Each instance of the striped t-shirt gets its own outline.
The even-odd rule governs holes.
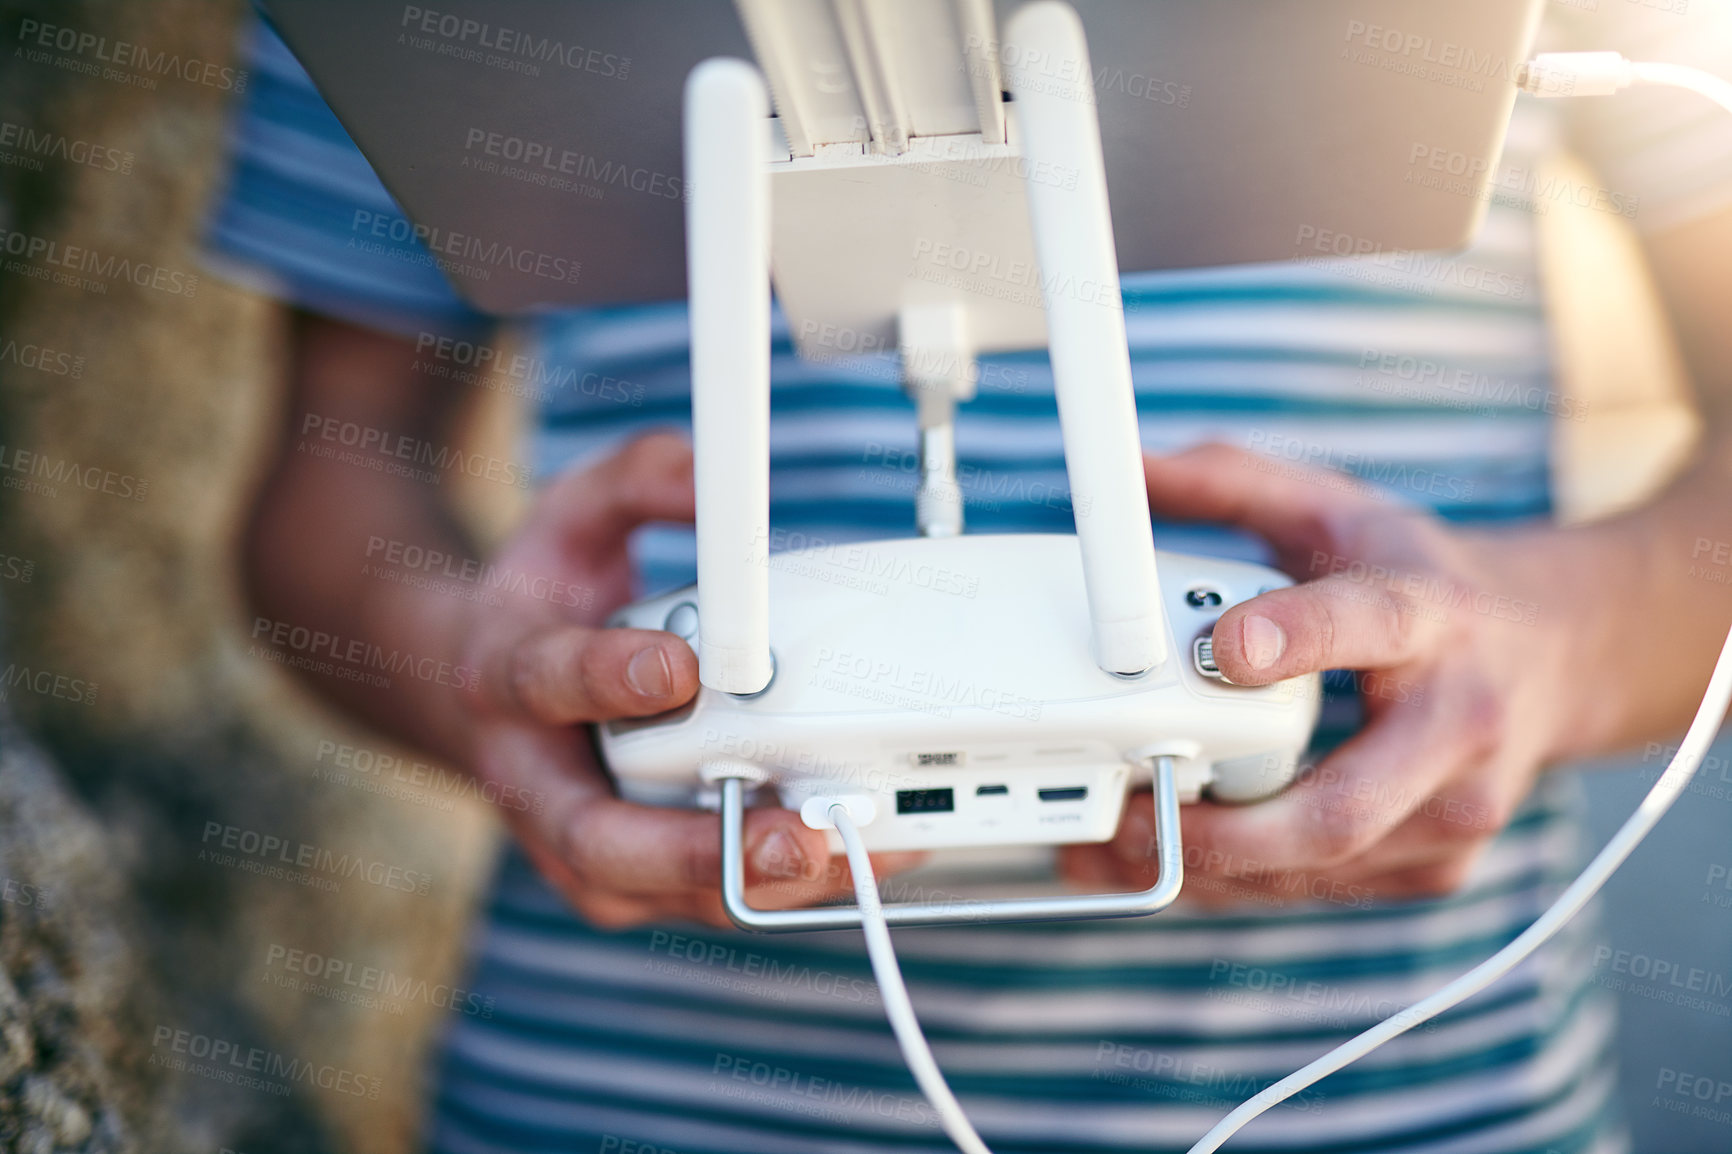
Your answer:
[[[1443,901],[1387,903],[1368,891],[1215,915],[1182,908],[1132,922],[917,929],[896,933],[909,986],[940,1063],[985,1138],[997,1151],[1182,1151],[1237,1101],[1460,973],[1511,939],[1549,903],[1579,866],[1569,782],[1549,778],[1479,862],[1463,891]],[[676,924],[610,932],[585,925],[515,851],[507,851],[475,944],[468,987],[493,1001],[492,1018],[454,1017],[442,1043],[428,1142],[444,1154],[562,1151],[794,1154],[948,1149],[896,1050],[857,932],[756,936]],[[1512,195],[1493,200],[1477,243],[1465,253],[1125,276],[1126,315],[1142,440],[1154,451],[1219,439],[1289,462],[1330,465],[1452,520],[1484,523],[1546,516],[1549,427],[1572,412],[1552,388],[1533,244],[1533,206]],[[1496,986],[1252,1123],[1232,1149],[1406,1152],[1614,1152],[1625,1145],[1612,1105],[1614,1014],[1585,965],[1590,920],[1581,919]],[[211,225],[212,251],[298,305],[405,335],[480,330],[414,242],[356,236],[355,219],[401,216],[280,41],[264,30],[253,45],[255,83],[234,132],[232,177]],[[772,524],[780,542],[845,541],[912,533],[916,426],[891,362],[813,364],[796,359],[779,320],[773,349]],[[531,452],[543,477],[645,430],[689,423],[688,325],[683,304],[570,312],[538,323],[529,335],[546,373]],[[967,518],[972,531],[1071,531],[1051,376],[1044,352],[987,358],[978,397],[960,409],[956,434]],[[692,580],[690,531],[648,530],[633,545],[645,592]],[[1222,530],[1157,524],[1161,548],[1256,556],[1257,543]],[[1547,145],[1548,121],[1523,103],[1511,128],[1510,164]],[[1326,741],[1353,723],[1350,693],[1326,710]],[[964,889],[958,876],[890,886]],[[1294,873],[1290,893],[1304,900],[1315,879]]]

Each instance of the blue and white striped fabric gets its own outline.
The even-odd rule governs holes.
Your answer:
[[[1125,276],[1123,293],[1144,446],[1162,452],[1208,440],[1240,444],[1284,462],[1340,467],[1382,490],[1457,520],[1539,517],[1549,510],[1547,445],[1556,414],[1578,411],[1552,390],[1527,214],[1496,208],[1472,254],[1442,260],[1425,276],[1392,270],[1401,260],[1369,265],[1399,286],[1373,284],[1335,262]],[[911,533],[916,470],[915,427],[891,357],[859,364],[806,362],[795,355],[778,312],[773,353],[772,500],[779,539],[842,540]],[[566,387],[549,398],[536,438],[534,458],[549,471],[582,461],[653,425],[690,428],[684,304],[587,312],[546,323],[539,335],[542,358],[579,367],[569,378],[614,382],[614,389]],[[978,396],[958,414],[957,445],[967,519],[972,530],[1069,532],[1072,528],[1050,368],[1043,352],[986,358]],[[690,581],[693,565],[689,534],[660,534],[647,544],[643,560],[652,587]],[[1157,533],[1163,548],[1221,550],[1221,534],[1165,525]],[[1503,297],[1458,285],[1461,267],[1496,270]]]
[[[229,185],[209,226],[208,254],[218,271],[305,309],[410,338],[424,332],[463,335],[484,331],[490,322],[456,298],[427,249],[414,243],[410,226],[280,37],[263,28],[250,44],[251,83],[245,119],[230,136]]]
[[[1550,902],[1579,865],[1569,783],[1550,779],[1486,854],[1462,893],[1436,903],[1320,902],[1215,915],[1180,910],[1133,923],[914,930],[897,934],[910,988],[943,1067],[988,1141],[1002,1153],[1182,1150],[1235,1102],[1448,979],[1510,940]],[[579,920],[516,852],[508,852],[480,931],[468,987],[495,1001],[492,1019],[454,1018],[444,1043],[428,1141],[441,1154],[565,1151],[703,1154],[876,1154],[949,1148],[900,1061],[856,933],[758,937],[677,925],[604,932]],[[1548,513],[1548,431],[1571,407],[1552,393],[1529,210],[1495,202],[1476,247],[1451,259],[1385,258],[1126,277],[1125,296],[1142,437],[1156,451],[1213,439],[1252,447],[1282,461],[1332,464],[1455,521],[1509,521]],[[1249,1128],[1233,1148],[1459,1154],[1623,1150],[1612,1098],[1614,1020],[1608,997],[1588,980],[1585,919],[1486,994],[1390,1045]],[[238,126],[234,174],[211,240],[225,258],[260,265],[294,303],[404,334],[471,326],[476,319],[417,262],[352,249],[354,211],[395,212],[281,45],[265,33],[256,52],[260,77]],[[911,532],[915,424],[891,363],[817,365],[797,360],[779,329],[773,362],[772,521],[780,538],[843,541]],[[688,423],[687,321],[680,303],[567,314],[538,324],[535,356],[566,371],[545,402],[532,450],[544,476],[646,430]],[[957,427],[969,522],[975,530],[1070,531],[1056,414],[1045,355],[994,357]],[[671,529],[644,534],[635,547],[646,591],[691,580],[691,534]],[[1252,555],[1257,544],[1219,530],[1157,525],[1163,547]],[[1545,146],[1546,124],[1524,107],[1510,146],[1517,154]]]

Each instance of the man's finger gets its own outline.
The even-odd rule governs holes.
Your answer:
[[[572,624],[545,625],[503,643],[481,660],[481,688],[498,709],[542,724],[561,726],[584,722],[653,715],[679,706],[691,698],[698,689],[698,662],[689,645],[671,634],[647,630],[594,628]]]
[[[679,912],[668,903],[716,890],[720,875],[719,817],[712,813],[646,807],[617,799],[581,734],[527,723],[500,721],[487,734],[482,778],[498,789],[500,810],[540,869],[566,893],[657,902],[665,913]],[[784,882],[764,905],[809,903],[830,895],[835,886],[827,874],[828,846],[823,834],[806,828],[797,815],[784,810],[753,808],[746,814],[745,853],[748,888]]]
[[[640,525],[650,521],[691,522],[695,513],[691,446],[673,433],[661,432],[641,436],[589,468],[569,472],[556,479],[537,506],[539,515],[557,518],[561,538],[584,542],[585,548],[593,550],[597,543],[618,542]]]
[[[1058,858],[1060,875],[1069,885],[1099,892],[1108,892],[1135,887],[1146,889],[1152,882],[1137,885],[1135,879],[1138,873],[1154,874],[1153,858],[1141,866],[1117,859],[1108,845],[1083,844],[1060,847]]]
[[[561,858],[590,886],[632,896],[674,895],[697,889],[714,889],[720,881],[720,827],[716,814],[646,807],[609,797],[592,799],[564,815],[558,843]],[[791,899],[813,900],[824,893],[828,847],[823,833],[805,827],[797,814],[779,809],[757,808],[747,811],[744,835],[747,886],[770,882],[787,883],[777,891]],[[807,888],[795,893],[796,884],[808,879]]]
[[[1334,669],[1381,670],[1419,660],[1432,651],[1444,632],[1437,614],[1404,593],[1340,575],[1268,592],[1228,609],[1217,622],[1212,633],[1214,659],[1224,675],[1238,685],[1263,685],[1313,672]]]
[[[1461,803],[1447,787],[1439,797],[1427,799],[1395,830],[1354,859],[1320,870],[1269,868],[1262,859],[1250,859],[1193,845],[1187,848],[1185,895],[1203,905],[1218,907],[1252,902],[1280,904],[1322,902],[1362,909],[1380,900],[1441,895],[1454,889],[1497,832],[1474,806]],[[1063,858],[1066,880],[1099,888],[1146,888],[1156,880],[1156,846],[1150,817],[1133,805],[1110,843],[1065,847]]]
[[[845,856],[833,854],[825,861],[814,861],[802,866],[800,875],[788,878],[766,877],[754,881],[748,876],[747,899],[753,906],[761,908],[790,908],[839,897],[852,897],[854,893],[852,872]],[[905,900],[899,884],[891,880],[895,874],[920,864],[929,856],[924,851],[894,851],[869,853],[884,904],[889,905]],[[766,864],[772,855],[765,853]]]
[[[1453,777],[1476,752],[1471,740],[1464,740],[1450,710],[1399,706],[1387,711],[1282,794],[1246,806],[1191,805],[1180,811],[1186,845],[1244,861],[1256,861],[1271,869],[1327,867],[1354,859],[1388,836]]]
[[[1225,445],[1211,443],[1168,456],[1145,455],[1144,464],[1151,511],[1158,516],[1176,520],[1221,522],[1256,533],[1285,553],[1313,549],[1320,541],[1334,538],[1336,525],[1372,510],[1387,510],[1389,506],[1362,484],[1343,474],[1291,465]]]

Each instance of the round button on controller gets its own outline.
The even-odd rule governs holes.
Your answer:
[[[663,623],[663,629],[689,642],[694,640],[698,633],[698,618],[697,607],[690,601],[678,603],[670,609]]]

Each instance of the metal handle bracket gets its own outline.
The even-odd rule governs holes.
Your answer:
[[[1148,890],[1131,893],[1065,895],[1054,897],[884,904],[883,911],[889,924],[898,926],[1063,921],[1145,916],[1165,910],[1177,897],[1183,884],[1183,862],[1176,777],[1171,757],[1156,758],[1153,795],[1159,871],[1157,883]],[[738,777],[721,778],[721,816],[722,896],[727,915],[741,929],[764,932],[850,928],[862,925],[859,908],[854,905],[765,911],[749,905],[745,896],[743,781]]]

